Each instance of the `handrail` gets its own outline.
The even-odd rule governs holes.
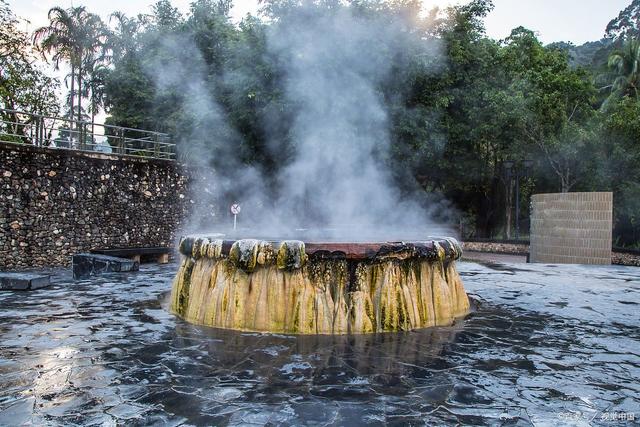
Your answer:
[[[143,130],[136,128],[132,128],[113,125],[104,124],[100,124],[95,122],[85,121],[79,121],[75,119],[69,119],[61,117],[45,115],[34,113],[30,113],[19,110],[8,109],[0,108],[0,112],[6,112],[18,114],[23,114],[33,116],[37,116],[49,119],[60,120],[89,125],[94,124],[94,125],[103,127],[136,131],[165,136],[169,136],[169,134],[160,132],[147,130]]]
[[[65,118],[33,113],[17,110],[0,108],[0,142],[13,143],[24,143],[42,147],[119,154],[132,155],[169,160],[174,160],[176,156],[176,144],[171,142],[171,136],[166,133]],[[22,122],[17,116],[28,117]],[[12,121],[7,115],[13,115]]]

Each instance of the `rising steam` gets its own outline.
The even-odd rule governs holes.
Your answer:
[[[391,142],[389,114],[380,88],[385,80],[393,77],[393,50],[402,53],[408,38],[405,18],[392,21],[355,15],[350,8],[323,9],[308,5],[269,26],[268,51],[279,58],[286,77],[284,88],[287,101],[295,106],[290,136],[293,146],[293,156],[282,156],[282,164],[274,179],[265,177],[263,172],[240,163],[237,151],[241,141],[226,122],[222,110],[206,90],[204,64],[195,46],[182,39],[172,47],[181,61],[155,69],[159,88],[176,87],[191,101],[187,107],[196,124],[194,132],[182,145],[191,148],[190,162],[194,169],[204,168],[212,162],[217,165],[212,200],[199,206],[208,206],[220,201],[220,197],[232,197],[242,204],[239,237],[293,237],[346,240],[383,240],[420,239],[450,231],[432,221],[434,213],[441,216],[447,205],[432,196],[426,204],[424,192],[417,197],[402,197],[395,186],[387,162]],[[228,231],[230,222],[224,205],[218,218],[191,224],[201,232]],[[420,43],[428,43],[433,56],[439,56],[437,41],[422,39]],[[268,140],[277,159],[281,143]],[[200,187],[192,197],[202,199],[205,194]],[[191,141],[206,141],[202,146],[194,146]]]

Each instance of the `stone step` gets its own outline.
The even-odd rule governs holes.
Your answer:
[[[49,286],[51,284],[49,275],[36,274],[32,273],[8,272],[0,272],[0,290],[33,290],[43,288]]]
[[[129,259],[105,255],[88,253],[80,253],[72,256],[72,262],[73,278],[76,280],[88,278],[95,275],[111,272],[130,272],[139,270],[139,262]]]

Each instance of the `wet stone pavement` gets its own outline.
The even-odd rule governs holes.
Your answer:
[[[56,272],[53,287],[26,293],[0,292],[0,425],[363,425],[438,425],[458,423],[466,425],[612,425],[637,424],[640,416],[640,269],[629,267],[590,267],[464,262],[458,264],[468,291],[477,303],[476,311],[454,326],[407,333],[348,337],[300,337],[223,331],[186,324],[166,311],[167,299],[176,265],[144,266],[137,273],[113,274],[73,283],[68,272]]]

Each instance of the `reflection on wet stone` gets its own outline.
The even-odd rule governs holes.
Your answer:
[[[451,326],[409,332],[350,336],[294,336],[236,332],[190,325],[166,311],[175,265],[148,267],[129,275],[110,274],[74,283],[64,272],[55,273],[51,288],[27,294],[7,293],[0,294],[0,390],[0,425],[33,424],[219,425],[382,424],[444,424],[515,425],[606,424],[600,413],[637,413],[640,405],[640,320],[631,302],[640,300],[640,271],[628,268],[525,265],[514,274],[514,266],[459,263],[459,270],[476,308],[467,318]]]

